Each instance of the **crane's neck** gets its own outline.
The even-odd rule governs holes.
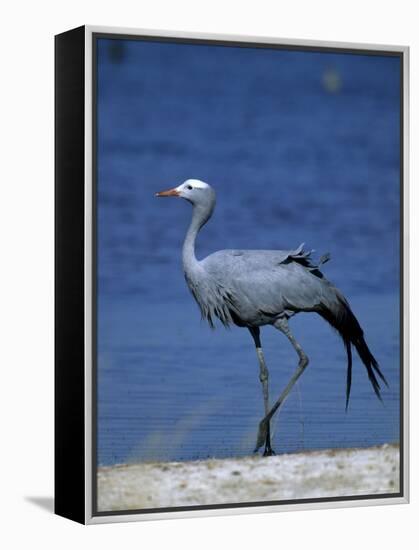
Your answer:
[[[210,208],[199,205],[194,205],[193,210],[192,219],[185,238],[182,251],[183,268],[186,275],[193,273],[198,267],[199,262],[198,261],[195,254],[195,244],[197,235],[199,231],[211,216],[213,208]]]

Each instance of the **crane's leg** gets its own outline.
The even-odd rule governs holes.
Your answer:
[[[264,403],[265,417],[269,412],[269,388],[268,384],[269,372],[267,367],[265,361],[260,339],[260,329],[257,327],[249,327],[249,330],[254,340],[260,369],[259,378],[262,385]],[[270,421],[267,421],[266,436],[264,441],[265,445],[264,456],[270,456],[275,454],[271,446],[270,433]]]
[[[270,420],[275,413],[282,405],[289,394],[292,388],[307,366],[309,362],[308,358],[301,347],[292,334],[289,328],[287,319],[283,318],[275,321],[274,326],[279,330],[284,333],[291,343],[298,354],[299,360],[298,366],[282,393],[259,424],[259,428],[256,446],[256,450],[262,446],[270,429]]]

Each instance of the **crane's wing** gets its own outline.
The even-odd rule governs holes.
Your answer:
[[[229,295],[234,306],[234,313],[241,319],[247,322],[258,320],[261,315],[268,316],[275,316],[288,311],[310,311],[320,303],[323,293],[327,291],[330,284],[323,276],[318,267],[330,258],[326,255],[315,265],[311,259],[311,251],[305,251],[302,244],[297,249],[288,251],[254,250],[227,250],[218,252],[203,260],[202,265],[208,273]]]

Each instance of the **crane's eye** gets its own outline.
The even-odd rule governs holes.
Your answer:
[[[187,185],[187,189],[190,190],[194,189],[193,188],[191,185]]]

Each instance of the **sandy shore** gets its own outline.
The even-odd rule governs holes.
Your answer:
[[[152,508],[241,502],[262,501],[388,493],[399,492],[399,447],[395,445],[386,445],[373,448],[333,450],[287,454],[265,458],[258,456],[233,459],[214,459],[190,462],[153,462],[102,467],[98,471],[98,510],[103,511]]]

